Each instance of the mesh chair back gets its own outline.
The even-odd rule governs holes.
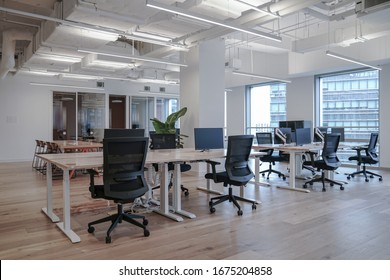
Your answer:
[[[249,157],[251,152],[253,140],[253,135],[238,135],[236,136],[228,136],[228,145],[226,159],[225,164],[225,168],[230,180],[239,182],[246,183],[255,176],[249,166]]]
[[[378,133],[371,133],[370,139],[367,150],[367,156],[368,156],[374,161],[378,162],[379,160],[378,156],[376,152],[376,147],[378,139]]]
[[[259,145],[262,144],[271,144],[273,143],[272,138],[272,133],[266,132],[257,132],[256,135],[257,142]],[[268,156],[273,154],[273,149],[268,149],[266,150],[262,150],[262,152],[266,152]]]
[[[322,153],[322,157],[324,161],[327,166],[335,169],[342,165],[341,164],[341,163],[337,156],[337,150],[339,145],[340,139],[340,134],[336,134],[330,133],[332,134],[326,134],[325,137],[325,141]]]
[[[144,176],[144,166],[147,153],[147,149],[148,137],[134,137],[124,138],[107,138],[103,139],[103,148],[104,168],[103,172],[104,190],[104,195],[111,198],[121,200],[131,200],[141,196],[147,192],[148,188]]]

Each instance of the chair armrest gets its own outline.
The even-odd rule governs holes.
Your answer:
[[[216,165],[220,165],[222,163],[214,161],[210,160],[208,160],[204,161],[212,166],[212,170],[213,178],[214,182],[217,182],[216,171]]]
[[[94,177],[100,174],[95,170],[93,169],[88,169],[86,170],[90,176],[90,180],[89,191],[91,192],[91,196],[93,197],[97,197],[96,196],[95,188]]]

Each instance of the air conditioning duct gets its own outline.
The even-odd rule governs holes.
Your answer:
[[[390,7],[390,0],[358,0],[360,1],[356,1],[356,3],[355,10],[357,14],[360,14],[369,13],[381,10]]]
[[[31,32],[19,29],[9,29],[3,31],[2,54],[2,59],[0,65],[0,79],[4,79],[10,70],[12,70],[15,66],[15,61],[16,41],[29,41],[31,42],[33,38],[33,34]]]

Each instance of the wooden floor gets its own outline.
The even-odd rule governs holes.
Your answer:
[[[274,186],[270,188],[248,185],[245,192],[247,196],[263,201],[256,210],[252,210],[250,204],[241,203],[244,214],[240,217],[231,203],[226,202],[217,206],[214,214],[209,214],[208,201],[212,195],[197,190],[197,186],[205,186],[206,183],[202,176],[183,175],[184,185],[190,189],[190,195],[182,198],[183,208],[198,215],[196,219],[186,219],[182,222],[175,222],[154,213],[146,213],[149,220],[150,237],[144,237],[142,230],[126,223],[121,224],[113,231],[111,244],[105,244],[105,234],[108,224],[97,225],[94,235],[87,232],[87,223],[107,214],[108,202],[92,200],[89,196],[87,175],[79,175],[71,181],[72,211],[72,227],[81,238],[81,243],[72,244],[62,233],[40,210],[46,203],[46,182],[44,176],[32,170],[30,163],[0,163],[0,259],[183,259],[198,259],[202,260],[217,259],[246,259],[287,260],[296,259],[313,260],[330,259],[347,260],[390,259],[390,173],[382,171],[384,178],[383,183],[375,179],[368,183],[356,178],[341,191],[338,187],[328,187],[327,192],[322,192],[319,185],[314,186],[310,193],[303,193],[279,189],[275,186],[283,181],[276,177],[270,180]],[[55,211],[61,218],[62,196],[62,179],[54,182]],[[336,179],[346,180],[346,176],[337,174]],[[338,169],[343,173],[352,169]],[[145,209],[137,208],[140,212]]]

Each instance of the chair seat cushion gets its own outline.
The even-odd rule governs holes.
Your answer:
[[[246,185],[247,182],[242,182],[230,180],[228,176],[227,172],[223,171],[225,172],[220,172],[216,173],[216,183],[224,183],[232,185],[239,186]],[[205,178],[213,180],[214,178],[213,173],[207,173],[206,175],[205,173]]]
[[[335,170],[342,164],[338,163],[334,163],[336,164],[334,166],[330,166],[323,160],[316,160],[313,167],[324,170]]]
[[[374,160],[370,157],[365,155],[366,156],[361,156],[361,163],[371,164],[375,164],[379,161]],[[357,156],[352,156],[348,158],[350,161],[359,161],[359,157]]]
[[[127,199],[118,199],[120,198],[105,195],[104,189],[104,185],[96,185],[92,188],[91,186],[89,189],[93,198],[98,198],[112,200],[117,203],[129,203],[134,202],[135,198]],[[115,184],[112,188],[113,191],[117,190],[119,193],[121,188],[122,190],[128,184]],[[141,190],[140,191],[140,195],[138,196],[142,196],[145,192]]]

